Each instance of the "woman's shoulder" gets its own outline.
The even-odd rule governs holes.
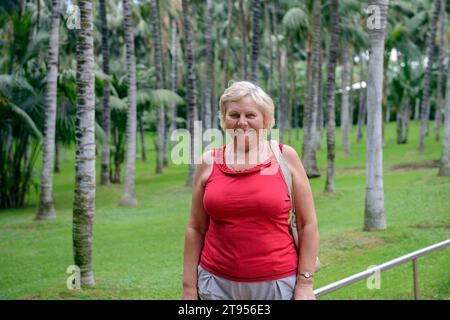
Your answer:
[[[280,144],[283,156],[290,167],[293,168],[297,167],[299,163],[301,163],[300,157],[299,156],[297,152],[292,146],[285,144]]]

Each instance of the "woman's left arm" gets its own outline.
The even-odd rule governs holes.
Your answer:
[[[309,182],[308,177],[297,153],[292,147],[283,144],[283,155],[292,174],[293,187],[292,191],[295,201],[298,235],[299,233],[299,266],[297,276],[297,281],[294,294],[294,299],[315,299],[313,291],[314,277],[307,279],[301,274],[307,272],[313,274],[315,270],[316,259],[319,247],[319,235],[312,191]]]

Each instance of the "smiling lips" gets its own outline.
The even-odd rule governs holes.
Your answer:
[[[237,134],[246,135],[256,132],[255,131],[254,129],[245,129],[247,130],[242,129],[238,128],[240,129],[236,129],[233,131]]]

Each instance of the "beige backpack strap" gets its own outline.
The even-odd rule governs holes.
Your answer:
[[[292,175],[288,166],[282,154],[277,141],[271,140],[270,142],[271,148],[275,156],[280,167],[281,172],[288,189],[291,201],[291,208],[290,213],[289,222],[296,246],[298,249],[298,238],[297,225],[295,215],[295,200],[292,191]]]

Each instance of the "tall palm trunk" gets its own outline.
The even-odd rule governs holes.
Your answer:
[[[277,126],[279,130],[279,138],[280,142],[283,142],[284,135],[284,117],[286,116],[284,112],[283,104],[282,85],[281,87],[283,72],[281,69],[281,55],[280,44],[278,40],[278,30],[276,20],[276,6],[274,2],[271,7],[272,21],[272,26],[273,32],[275,36],[275,46],[276,66],[278,78],[278,96],[279,100],[278,107],[276,111],[276,120]]]
[[[43,143],[42,167],[41,178],[39,207],[36,219],[40,220],[57,218],[54,208],[53,193],[53,175],[54,165],[55,141],[57,103],[57,86],[58,68],[59,46],[59,26],[61,10],[60,0],[52,0],[51,34],[50,38],[48,60],[47,91],[45,101],[46,106],[45,111],[45,131]]]
[[[316,127],[315,142],[315,150],[319,150],[320,148],[321,138],[323,130],[324,124],[324,114],[322,100],[322,49],[319,55],[319,59],[318,66],[319,64],[318,87],[318,95],[317,102],[318,100],[317,113]]]
[[[366,105],[366,89],[361,86],[363,79],[364,63],[363,56],[361,53],[359,56],[359,79],[360,83],[359,96],[358,120],[357,125],[357,137],[356,141],[359,142],[363,137],[363,129]]]
[[[190,159],[188,175],[186,186],[192,186],[195,168],[194,153],[194,124],[196,117],[196,115],[195,79],[194,60],[192,42],[192,35],[189,10],[189,5],[192,5],[190,0],[182,0],[183,17],[185,45],[185,59],[187,67],[187,79],[186,96],[188,120],[188,125],[187,125],[190,135]]]
[[[273,83],[272,79],[273,75],[273,50],[272,35],[270,19],[269,1],[265,0],[264,5],[264,9],[265,25],[268,35],[268,66],[267,71],[268,69],[267,80],[267,90],[270,96],[271,94],[272,96],[272,89]]]
[[[438,72],[437,89],[437,103],[435,117],[435,137],[436,141],[439,141],[440,135],[440,129],[442,121],[442,107],[443,101],[442,92],[443,72],[444,68],[441,62],[445,54],[445,34],[446,6],[446,0],[441,0],[441,9],[439,21],[439,43],[437,55],[437,60],[439,64]]]
[[[78,30],[77,37],[77,100],[76,123],[76,173],[73,209],[73,236],[74,262],[81,270],[81,286],[91,286],[95,285],[92,267],[92,252],[93,222],[95,210],[96,177],[95,154],[95,104],[94,49],[93,26],[93,2],[86,0],[79,0],[78,4],[80,11],[80,20],[82,28]]]
[[[445,106],[445,110],[444,117],[445,115],[444,124],[443,147],[442,155],[438,175],[441,176],[450,176],[450,77],[448,75],[446,85]],[[450,74],[450,58],[448,61],[447,74]],[[450,46],[448,51],[450,54]]]
[[[161,30],[160,23],[160,16],[158,2],[157,0],[150,0],[152,19],[151,23],[152,25],[152,37],[154,49],[154,58],[156,81],[156,89],[164,89],[164,80],[162,58]],[[156,108],[156,127],[157,131],[156,146],[157,155],[156,162],[156,173],[159,174],[163,172],[163,162],[165,127],[164,107],[161,105]]]
[[[178,45],[177,36],[177,22],[174,18],[171,22],[172,30],[171,54],[171,90],[174,92],[178,91],[177,90],[177,72],[178,68],[177,61],[177,43]],[[171,131],[175,130],[177,126],[176,123],[177,109],[177,105],[173,103],[172,108]]]
[[[435,0],[435,7],[433,13],[431,24],[431,29],[427,39],[427,43],[426,56],[428,60],[427,62],[424,79],[423,86],[423,91],[422,106],[420,124],[421,122],[420,133],[420,137],[418,147],[417,147],[419,151],[423,151],[425,148],[425,138],[428,133],[428,123],[430,111],[430,89],[432,73],[432,66],[434,62],[435,54],[434,55],[435,47],[435,40],[437,28],[437,24],[440,12],[441,0]]]
[[[420,108],[420,99],[418,98],[416,98],[415,103],[414,119],[415,121],[419,120]]]
[[[206,15],[206,31],[205,36],[207,45],[206,60],[206,75],[207,79],[215,79],[214,64],[214,41],[213,37],[214,23],[214,19],[213,15],[214,11],[214,5],[212,0],[207,0]],[[203,127],[206,131],[212,127],[213,101],[214,85],[214,81],[206,81],[205,85],[205,89],[204,120]]]
[[[351,65],[350,58],[351,60],[351,53],[348,47],[348,44],[345,44],[342,49],[342,61],[343,65],[342,72],[342,93],[341,116],[341,129],[343,150],[346,155],[350,154],[350,118],[349,96],[350,94],[348,90],[350,77]]]
[[[320,64],[319,56],[321,53],[320,27],[321,23],[321,0],[315,0],[313,6],[313,29],[314,31],[312,35],[311,76],[311,92],[308,94],[310,102],[310,122],[308,125],[307,141],[304,142],[305,150],[303,163],[307,174],[309,178],[319,177],[320,173],[317,166],[315,135],[317,134],[316,125],[319,102],[319,88]]]
[[[248,76],[247,55],[247,45],[246,28],[245,13],[243,4],[243,0],[239,0],[240,22],[240,27],[241,47],[242,45],[241,52],[242,74],[244,80],[248,80]]]
[[[252,50],[251,73],[251,81],[256,84],[260,83],[258,79],[259,73],[259,29],[261,2],[260,0],[252,0]]]
[[[119,204],[122,205],[137,205],[137,201],[135,197],[135,173],[136,151],[136,124],[137,120],[136,105],[136,63],[134,43],[134,38],[131,9],[131,5],[129,0],[123,0],[124,24],[124,29],[126,49],[126,61],[128,84],[128,104],[127,121],[126,138],[127,142],[125,158],[125,178],[122,198]]]
[[[397,144],[403,144],[407,143],[410,112],[409,100],[404,94],[401,100],[400,105],[396,113],[397,121]]]
[[[170,91],[176,92],[177,90],[177,37],[177,22],[174,18],[171,21],[171,47],[170,51],[171,59],[170,87]],[[172,103],[169,107],[168,116],[169,121],[166,124],[166,137],[169,141],[171,133],[176,129],[177,103]],[[168,146],[169,144],[167,140],[165,153],[164,164],[167,165],[168,163]]]
[[[284,141],[285,134],[289,134],[289,108],[286,76],[287,72],[287,50],[285,45],[281,45],[280,65],[279,74],[279,85],[280,91],[279,89],[280,97],[280,115],[281,115],[279,124],[280,130],[280,142]]]
[[[367,141],[366,148],[367,152],[366,177],[366,194],[365,207],[364,230],[368,231],[375,230],[381,230],[386,228],[384,202],[383,177],[382,150],[382,109],[383,63],[383,58],[385,38],[385,31],[387,20],[387,13],[389,4],[389,0],[369,0],[369,6],[373,6],[379,8],[379,15],[376,20],[381,22],[381,25],[371,25],[368,20],[369,47],[370,57],[368,69],[367,102],[368,113],[367,126]]]
[[[233,2],[232,0],[228,0],[227,3],[227,21],[228,23],[226,29],[226,39],[227,41],[226,46],[224,51],[223,66],[223,75],[224,73],[223,87],[224,89],[228,87],[229,75],[229,55],[231,43],[232,39],[231,38],[232,32],[231,34],[232,26],[232,16]]]
[[[336,65],[338,52],[340,27],[339,26],[339,4],[338,0],[331,0],[331,21],[330,23],[332,28],[331,33],[331,37],[329,47],[329,59],[327,69],[327,85],[326,83],[327,105],[327,175],[324,192],[335,192],[334,173],[335,149],[335,131],[336,127],[335,118],[335,89],[336,83],[335,79],[336,75]]]
[[[101,185],[108,185],[110,182],[109,176],[110,154],[110,137],[111,125],[110,121],[111,117],[111,113],[109,104],[110,96],[110,92],[109,81],[105,81],[105,85],[103,91],[103,109],[102,118],[103,129],[105,133],[105,140],[102,145],[101,158]],[[102,65],[104,74],[109,75],[109,47],[108,40],[109,40],[105,0],[99,0],[100,8],[101,29],[102,45],[102,51],[103,65]]]

